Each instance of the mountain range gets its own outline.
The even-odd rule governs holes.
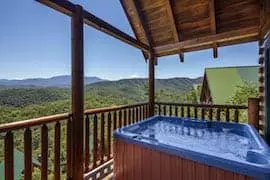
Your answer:
[[[70,76],[59,76],[46,79],[42,79],[10,80],[0,80],[0,95],[0,106],[23,107],[27,105],[39,104],[43,103],[69,99],[71,95],[70,86]],[[95,77],[85,77],[85,101],[88,102],[95,103],[92,101],[105,102],[114,102],[119,101],[127,103],[132,102],[142,102],[147,100],[148,88],[148,80],[145,78],[127,79],[123,79],[116,81],[110,81]],[[193,88],[195,84],[202,84],[202,78],[200,77],[195,79],[187,78],[156,79],[155,83],[157,100],[160,97],[165,97],[172,102],[178,98],[179,102],[184,94]]]
[[[32,88],[37,87],[35,88],[46,87],[53,87],[66,88],[70,87],[71,83],[71,76],[67,75],[62,75],[64,76],[56,76],[49,78],[36,78],[32,79],[14,80],[0,79],[0,88]],[[85,77],[84,79],[85,85],[86,85],[102,81],[107,81],[100,78],[94,76],[92,77]]]
[[[50,87],[65,88],[69,88],[71,85],[71,76],[67,75],[62,75],[64,76],[56,76],[49,78],[38,78],[28,79],[16,80],[0,79],[0,89],[21,88],[45,88]],[[115,86],[116,84],[120,85],[124,85],[124,84],[128,86],[137,85],[135,86],[142,85],[146,83],[147,83],[147,79],[145,78],[123,79],[115,81],[110,81],[93,76],[89,77],[85,77],[84,80],[85,85],[95,84],[95,86]],[[187,86],[190,87],[190,85],[194,84],[198,84],[202,82],[202,77],[198,77],[200,78],[178,78],[160,79],[156,79],[156,87],[159,88],[166,88],[168,87],[180,89],[186,90]]]

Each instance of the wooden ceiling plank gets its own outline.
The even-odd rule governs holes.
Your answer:
[[[174,40],[176,43],[179,42],[180,42],[180,38],[179,33],[177,29],[175,18],[172,7],[171,0],[165,0],[166,2],[165,6],[166,6],[168,17],[169,15],[170,25],[172,29]],[[179,53],[180,62],[184,62],[184,53],[182,52]]]
[[[163,56],[168,55],[177,54],[178,52],[185,51],[185,49],[189,49],[193,48],[200,49],[200,47],[211,45],[213,46],[214,43],[223,43],[236,40],[240,40],[237,42],[240,43],[242,39],[250,38],[252,37],[257,38],[259,34],[259,28],[257,26],[246,28],[231,31],[227,32],[210,35],[189,40],[181,41],[177,43],[165,45],[153,48],[158,57],[159,56]]]

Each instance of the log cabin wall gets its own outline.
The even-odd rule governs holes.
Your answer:
[[[269,97],[270,91],[270,87],[269,89],[270,83],[270,62],[270,38],[269,35],[265,43],[265,46],[264,51],[265,49],[264,58],[264,69],[265,67],[264,74],[264,83],[265,87],[264,92],[265,98],[263,104],[264,102],[265,107],[263,112],[265,116],[264,121],[264,131],[265,139],[270,146],[270,107],[269,109],[270,101],[270,95]]]
[[[259,41],[259,66],[260,64],[259,71],[259,84],[260,82],[259,89],[259,101],[260,99],[259,106],[259,125],[260,123],[259,129],[261,134],[264,134],[265,115],[265,110],[264,112],[265,106],[265,58],[264,54],[265,54],[264,44],[264,40],[260,40],[262,41]]]

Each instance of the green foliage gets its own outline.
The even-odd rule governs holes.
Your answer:
[[[10,89],[0,90],[0,124],[7,123],[56,114],[67,112],[71,111],[70,89],[50,88],[30,88],[28,89]],[[89,85],[85,87],[85,109],[114,106],[124,104],[130,104],[138,102],[145,102],[148,98],[148,82],[144,79],[134,79],[132,80],[122,80],[115,82],[102,82]],[[191,90],[194,82],[188,79],[174,79],[170,80],[160,80],[156,81],[156,95],[157,101],[178,102],[182,102],[185,98],[185,93],[194,94],[188,91]],[[52,174],[54,158],[53,154],[54,146],[54,122],[48,125],[49,140],[48,143],[49,150],[48,148],[49,179],[53,179],[53,174]],[[32,132],[32,153],[34,158],[39,159],[41,151],[41,135],[40,137],[41,128],[39,127],[31,128]],[[66,153],[66,123],[64,120],[61,124],[61,163],[62,165],[61,170],[65,173]],[[23,137],[23,131],[14,131],[14,144],[15,148],[21,151],[24,151]],[[4,146],[3,140],[0,139],[0,163],[3,159],[3,154]],[[33,179],[40,179],[40,170],[35,167],[33,174]]]
[[[28,89],[23,88],[19,89],[9,89],[1,90],[0,93],[0,106],[21,107],[34,104],[41,104],[45,102],[50,102],[63,99],[67,99],[69,95],[69,90],[65,89],[51,88],[37,88],[39,89],[30,88]]]
[[[233,94],[229,99],[227,103],[232,104],[247,104],[248,100],[248,98],[254,97],[254,98],[259,96],[258,88],[257,85],[250,83],[247,82],[242,85],[238,86]]]

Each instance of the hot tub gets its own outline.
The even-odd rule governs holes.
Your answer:
[[[270,152],[269,148],[257,132],[253,127],[245,124],[241,124],[220,122],[199,120],[188,118],[183,118],[156,116],[141,122],[128,126],[119,129],[114,132],[114,175],[116,179],[133,180],[131,179],[156,180],[160,179],[169,180],[218,179],[218,180],[227,179],[270,179]]]

